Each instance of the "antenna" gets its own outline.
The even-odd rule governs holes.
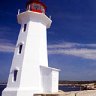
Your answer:
[[[28,9],[30,12],[30,6],[29,4]]]
[[[18,9],[18,16],[20,13],[20,9]]]
[[[50,14],[49,18],[51,19],[52,17]]]

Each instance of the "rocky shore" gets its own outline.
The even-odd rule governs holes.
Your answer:
[[[96,90],[88,90],[84,91],[79,91],[69,92],[65,92],[59,95],[60,96],[96,96]]]
[[[96,96],[96,90],[91,90],[81,91],[77,91],[65,92],[60,90],[58,93],[54,93],[50,94],[52,93],[48,94],[50,93],[40,94],[36,94],[33,96]]]

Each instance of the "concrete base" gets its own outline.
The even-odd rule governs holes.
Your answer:
[[[17,90],[19,89],[15,88],[16,89],[12,88],[5,88],[2,93],[2,96],[16,96],[17,94]]]
[[[31,96],[36,93],[50,93],[51,94],[53,92],[58,92],[58,86],[59,74],[59,70],[54,68],[42,66],[40,66],[40,71],[41,75],[39,76],[41,76],[39,80],[38,78],[37,81],[35,83],[36,86],[32,86],[34,85],[32,82],[33,85],[29,84],[31,85],[29,87],[23,86],[24,87],[21,86],[17,87],[15,86],[11,87],[7,86],[2,93],[2,96]],[[38,80],[39,81],[41,81],[40,84],[37,85]],[[33,87],[30,87],[31,86]]]
[[[17,88],[5,88],[2,93],[2,96],[33,96],[33,92],[34,94],[37,93],[39,91],[40,93],[40,90],[35,90],[32,88],[21,88],[23,89]]]

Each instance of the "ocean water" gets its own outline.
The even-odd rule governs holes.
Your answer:
[[[80,87],[68,86],[59,86],[59,90],[62,90],[66,92],[71,91],[80,91]],[[2,92],[6,86],[7,85],[0,85],[0,96],[1,96]]]
[[[71,91],[80,91],[81,90],[80,86],[74,86],[76,87],[72,86],[59,86],[59,90],[62,90],[66,92]]]

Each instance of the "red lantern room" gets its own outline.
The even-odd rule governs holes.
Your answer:
[[[46,5],[40,1],[38,0],[29,0],[27,3],[27,10],[28,10],[40,13],[45,13],[46,9]]]

